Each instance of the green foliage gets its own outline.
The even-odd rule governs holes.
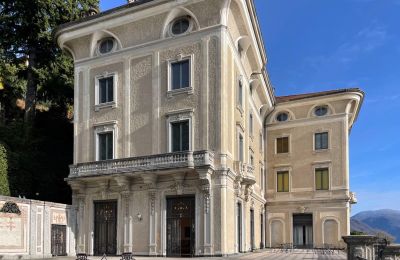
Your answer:
[[[98,6],[98,0],[0,0],[0,68],[4,68],[2,73],[10,73],[18,76],[18,80],[25,80],[26,89],[23,93],[25,97],[25,113],[30,116],[25,115],[29,122],[31,123],[35,115],[36,103],[54,104],[65,106],[72,101],[73,84],[71,80],[73,75],[73,67],[71,59],[61,52],[56,44],[52,36],[52,32],[58,25],[78,19],[91,8]],[[5,77],[6,83],[13,88],[19,88],[19,86],[14,84]],[[10,68],[18,70],[13,72],[9,71]]]
[[[367,235],[369,234],[359,231],[354,230],[352,231],[351,231],[350,235]]]
[[[52,32],[61,24],[81,18],[89,9],[98,7],[98,0],[0,0],[0,82],[4,85],[0,91],[0,141],[7,149],[6,163],[8,164],[8,175],[9,193],[14,196],[68,203],[70,199],[70,190],[64,180],[68,175],[69,171],[68,166],[72,161],[73,128],[69,118],[73,104],[73,62],[71,58],[60,50],[53,38]],[[0,185],[7,183],[0,179]]]
[[[3,144],[0,143],[0,195],[9,196],[10,194],[8,179],[8,166],[7,153],[6,149]]]

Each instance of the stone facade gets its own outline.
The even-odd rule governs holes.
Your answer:
[[[266,56],[252,0],[155,0],[151,1],[136,1],[128,5],[75,22],[61,26],[55,33],[59,45],[73,56],[75,65],[74,128],[74,162],[67,180],[73,191],[73,205],[77,211],[77,251],[92,254],[133,252],[138,255],[176,255],[176,247],[182,253],[186,247],[190,248],[189,255],[226,255],[293,242],[292,217],[294,213],[310,213],[314,221],[314,245],[329,243],[339,245],[341,236],[349,233],[349,205],[351,201],[348,180],[348,133],[357,116],[363,95],[359,90],[310,95],[297,100],[286,101],[275,96],[266,69]],[[302,178],[303,172],[312,170],[316,163],[330,166],[330,186],[328,191],[315,191],[313,177]],[[177,122],[188,122],[187,149],[173,153],[174,139],[172,125]],[[311,152],[313,132],[326,129],[329,133],[332,146],[328,151],[317,153]],[[277,166],[290,169],[291,189],[284,193],[276,193],[275,175]],[[293,152],[283,156],[275,156],[275,138],[283,134],[293,136]],[[188,61],[187,85],[183,88],[174,88],[173,65]],[[110,132],[112,158],[100,161],[103,149],[99,136]],[[112,78],[112,98],[107,102],[99,102],[102,80]],[[113,248],[102,248],[102,224],[112,231]],[[316,105],[329,105],[329,114],[322,118],[315,118],[311,113]],[[107,207],[116,207],[111,218],[101,222],[105,215],[100,206],[104,202],[111,202]],[[276,112],[290,110],[290,121],[276,123]],[[175,24],[188,27],[183,33],[173,34]],[[102,45],[108,38],[112,47],[106,53],[102,52]],[[193,203],[194,211],[190,214],[181,203]],[[174,232],[174,223],[179,223],[179,233]],[[180,229],[189,220],[192,225]],[[180,209],[181,213],[174,215],[174,210]]]
[[[0,196],[0,226],[0,258],[5,259],[16,259],[45,258],[54,255],[75,255],[75,238],[74,234],[75,230],[75,211],[68,205],[60,204],[56,203]],[[6,210],[5,204],[12,204],[16,211],[12,210]],[[54,237],[63,236],[58,241],[56,246]],[[56,250],[55,246],[61,247]],[[60,229],[62,234],[58,232]]]

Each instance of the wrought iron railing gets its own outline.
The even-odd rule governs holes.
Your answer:
[[[214,166],[214,156],[212,152],[208,151],[189,151],[187,152],[179,152],[136,157],[101,161],[82,163],[70,166],[70,178],[85,176],[102,175],[119,173],[136,172],[141,172],[158,170],[180,168],[192,168],[204,166]]]

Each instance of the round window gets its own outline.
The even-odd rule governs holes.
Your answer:
[[[328,107],[326,106],[318,106],[320,107],[316,107],[314,112],[316,116],[325,116],[328,112]]]
[[[172,32],[172,34],[177,35],[185,33],[189,29],[190,25],[190,23],[189,19],[185,17],[186,18],[181,18],[173,22],[171,30]]]
[[[287,113],[279,113],[276,118],[277,121],[282,122],[287,121],[289,117]]]
[[[103,40],[102,40],[99,46],[99,51],[101,54],[105,54],[111,52],[113,50],[115,43],[114,39],[110,38],[108,38]]]

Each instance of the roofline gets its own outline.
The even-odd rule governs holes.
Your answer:
[[[57,43],[58,38],[62,33],[88,26],[89,26],[114,17],[123,15],[127,13],[134,12],[154,6],[164,2],[168,2],[172,0],[142,0],[137,2],[134,2],[116,7],[97,14],[85,17],[77,20],[62,24],[55,28],[52,33],[54,39]],[[137,8],[130,8],[135,7]]]
[[[365,94],[360,88],[349,88],[347,89],[341,89],[326,91],[310,93],[305,93],[292,95],[282,96],[278,96],[276,97],[277,101],[277,105],[280,104],[289,103],[295,101],[306,99],[309,99],[319,97],[334,95],[345,93],[355,93],[360,94],[363,98]],[[290,97],[292,96],[294,97],[290,100],[283,101],[279,101],[280,98],[289,97]],[[295,97],[295,96],[299,96],[300,97]]]

